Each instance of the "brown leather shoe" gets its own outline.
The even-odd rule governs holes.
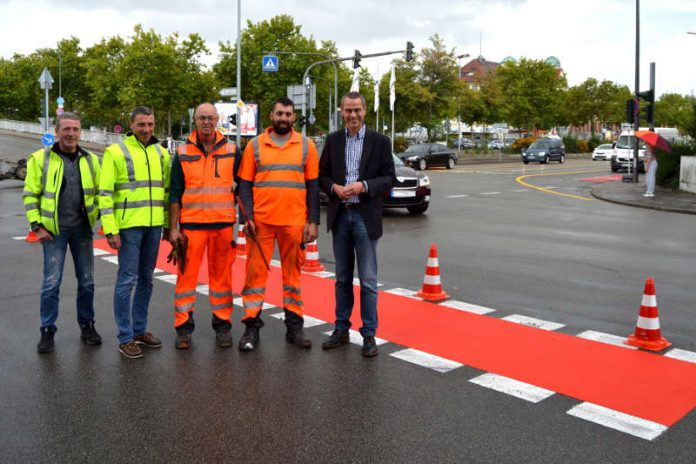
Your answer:
[[[125,343],[119,344],[119,351],[126,357],[131,359],[135,359],[139,358],[143,356],[143,351],[134,341],[130,341]]]
[[[162,345],[162,341],[149,332],[142,333],[144,334],[134,336],[133,340],[136,344],[145,346],[149,348],[160,348]]]

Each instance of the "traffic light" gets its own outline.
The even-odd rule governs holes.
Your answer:
[[[306,126],[307,124],[307,118],[305,115],[301,115],[299,119],[299,126],[302,127]]]
[[[630,124],[634,124],[634,100],[629,98],[626,102],[626,122]]]
[[[228,121],[230,125],[236,126],[236,122],[237,116],[236,114],[233,114],[228,117]]]
[[[654,95],[654,90],[650,88],[650,90],[638,93],[639,98],[641,98],[644,102],[643,108],[642,108],[645,112],[647,122],[651,127],[654,123],[654,102],[655,104]]]
[[[360,67],[360,63],[362,55],[361,54],[359,51],[360,50],[355,50],[355,53],[353,59],[353,68],[356,69]]]
[[[405,58],[407,62],[409,62],[413,60],[413,47],[414,47],[412,42],[408,41],[407,43],[406,52],[406,56]]]

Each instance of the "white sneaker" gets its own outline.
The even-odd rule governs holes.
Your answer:
[[[653,193],[646,193],[642,195],[644,196],[642,197],[651,198],[655,196]]]

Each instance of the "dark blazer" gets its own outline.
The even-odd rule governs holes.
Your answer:
[[[382,195],[391,189],[395,182],[395,168],[392,156],[390,139],[384,135],[366,128],[359,168],[359,176],[358,181],[367,181],[367,192],[360,195],[360,211],[363,216],[370,238],[374,240],[382,236]],[[345,153],[346,141],[346,130],[342,129],[329,135],[323,149],[320,159],[320,168],[319,179],[320,185],[329,198],[329,204],[327,210],[327,230],[331,230],[341,206],[341,199],[332,192],[330,187],[334,184],[345,185],[346,169]]]

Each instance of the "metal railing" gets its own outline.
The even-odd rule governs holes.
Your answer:
[[[106,146],[123,140],[124,135],[98,130],[83,129],[81,133],[81,141],[104,145]],[[28,133],[42,135],[44,131],[41,125],[37,123],[9,120],[4,120],[0,119],[0,129],[23,133]],[[53,132],[53,126],[50,131]]]

